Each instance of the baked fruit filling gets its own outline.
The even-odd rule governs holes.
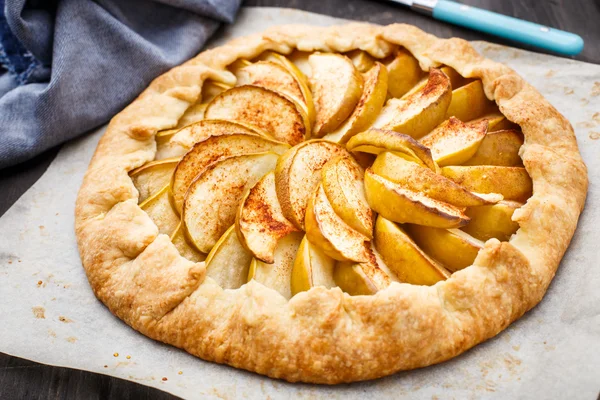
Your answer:
[[[252,60],[239,59],[228,68],[238,78],[235,88],[211,80],[204,83],[201,100],[187,109],[175,128],[157,133],[157,159],[129,173],[139,192],[139,205],[187,259],[206,262],[207,275],[225,289],[235,289],[253,279],[289,298],[314,286],[337,287],[352,295],[370,295],[397,281],[418,285],[431,285],[450,277],[452,273],[472,265],[484,242],[492,237],[506,242],[518,228],[511,215],[532,195],[532,182],[518,154],[524,138],[518,126],[508,121],[486,96],[480,80],[464,78],[447,65],[424,72],[411,54],[400,48],[387,59],[377,59],[358,50],[345,54],[296,52],[286,56],[269,51]]]

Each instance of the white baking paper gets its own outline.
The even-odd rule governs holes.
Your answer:
[[[153,341],[136,332],[112,315],[92,294],[79,259],[73,228],[75,199],[85,171],[103,129],[65,146],[39,181],[29,189],[0,220],[0,351],[39,362],[91,371],[131,380],[187,398],[339,398],[350,399],[399,397],[424,399],[449,398],[596,399],[600,388],[600,265],[598,238],[600,231],[600,66],[537,54],[477,41],[474,46],[486,56],[510,65],[537,88],[575,127],[580,149],[589,169],[591,181],[586,208],[570,247],[544,300],[534,309],[495,338],[446,363],[419,370],[400,373],[380,380],[332,387],[303,384],[291,384],[197,359],[180,350]],[[247,8],[242,11],[235,25],[226,29],[217,44],[234,37],[262,30],[271,25],[289,23],[328,25],[344,22],[333,18],[294,10],[270,8]]]

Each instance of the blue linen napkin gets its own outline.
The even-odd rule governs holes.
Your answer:
[[[197,54],[221,22],[232,23],[241,0],[8,0],[0,0],[0,168],[14,165],[103,124],[127,105],[157,76]]]

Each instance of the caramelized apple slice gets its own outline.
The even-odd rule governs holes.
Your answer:
[[[274,290],[278,291],[285,299],[290,299],[292,295],[291,288],[291,281],[292,271],[299,247],[303,238],[303,234],[299,232],[293,232],[280,240],[277,245],[274,257],[274,263],[268,264],[254,258],[250,265],[248,276],[248,281],[255,280]]]
[[[171,182],[171,193],[173,205],[176,211],[181,213],[184,197],[189,187],[196,177],[214,162],[233,156],[271,151],[282,154],[289,149],[288,145],[261,137],[257,135],[245,134],[228,134],[230,135],[212,136],[194,145],[192,149],[185,154],[175,169]]]
[[[469,121],[482,116],[488,111],[495,107],[495,103],[487,98],[483,89],[482,81],[476,80],[452,91],[452,100],[446,112],[446,119],[453,116],[463,121]]]
[[[234,62],[227,66],[227,69],[235,75],[239,72],[239,70],[246,67],[253,64],[252,63],[252,62],[246,59],[238,59],[234,61]]]
[[[467,207],[487,205],[496,203],[504,198],[500,195],[496,194],[480,194],[470,192],[449,179],[417,164],[406,160],[398,155],[390,152],[384,152],[379,155],[371,168],[374,173],[395,183],[406,189],[421,193],[433,199],[459,207]]]
[[[418,60],[402,47],[391,62],[386,65],[388,73],[388,91],[391,97],[400,98],[410,91],[409,90],[419,83],[425,74],[420,68]]]
[[[304,103],[304,97],[297,80],[281,65],[274,62],[266,61],[261,61],[244,67],[238,70],[236,74],[237,80],[237,86],[250,85],[263,87],[280,93],[300,104]]]
[[[284,217],[277,197],[274,173],[270,171],[251,189],[246,193],[241,201],[236,218],[237,234],[243,246],[247,249],[259,260],[269,264],[274,262],[274,254],[277,243],[280,239],[297,230],[294,225]]]
[[[181,255],[191,261],[196,262],[200,262],[205,260],[206,254],[200,252],[191,245],[185,237],[186,236],[183,228],[181,219],[175,231],[171,236],[171,240]]]
[[[321,169],[328,160],[340,156],[351,156],[342,146],[323,140],[310,140],[293,148],[284,155],[278,162],[275,175],[277,194],[284,216],[299,229],[304,229],[304,220],[308,199],[321,179]]]
[[[310,79],[316,110],[316,120],[314,128],[314,136],[321,137],[336,129],[351,114],[358,102],[363,92],[363,78],[353,65],[351,60],[344,56],[332,53],[315,53],[308,58],[312,69],[312,75]]]
[[[471,124],[475,124],[484,120],[488,120],[488,133],[489,133],[501,130],[506,130],[511,129],[518,130],[518,126],[507,119],[503,114],[498,111],[495,111],[473,120],[472,120],[467,123]]]
[[[312,94],[307,77],[310,73],[310,67],[308,64],[308,57],[310,53],[295,51],[287,57],[271,51],[267,51],[260,56],[262,60],[278,63],[284,67],[296,80],[299,86],[303,96],[303,102],[300,102],[301,106],[305,107],[304,111],[308,117],[309,122],[311,126],[315,123],[316,114]]]
[[[472,124],[466,124],[454,117],[450,117],[431,132],[419,141],[430,149],[434,160],[439,166],[456,165],[461,164],[470,159],[475,154],[486,135],[488,123],[486,120]]]
[[[338,157],[325,164],[322,170],[322,183],[325,193],[335,212],[352,228],[369,238],[372,238],[373,224],[373,214],[365,198],[363,180],[363,173],[360,167],[352,158],[344,157]]]
[[[190,186],[185,196],[182,212],[182,219],[188,235],[195,247],[201,252],[208,253],[228,227],[232,225],[235,221],[237,209],[244,193],[256,184],[265,174],[274,169],[278,158],[276,153],[263,153],[235,156],[214,163],[198,176]]]
[[[310,128],[310,124],[304,113],[296,107],[293,101],[276,92],[257,86],[246,85],[232,88],[215,97],[208,105],[205,112],[205,118],[227,120],[250,125],[268,133],[277,140],[293,145],[300,143],[304,140]]]
[[[519,227],[518,223],[512,220],[512,216],[515,210],[524,205],[522,203],[511,201],[502,201],[497,204],[479,207],[468,208],[465,212],[471,219],[468,225],[461,229],[479,240],[486,241],[491,238],[495,238],[501,241],[508,241],[511,235],[515,233]]]
[[[469,220],[459,208],[431,198],[422,193],[407,189],[374,173],[371,169],[366,169],[365,174],[365,191],[367,200],[371,208],[385,218],[400,223],[412,223],[443,228],[454,228],[466,225]]]
[[[386,288],[394,281],[399,281],[389,269],[378,254],[377,254],[371,246],[369,253],[369,258],[367,262],[362,263],[338,262],[334,269],[334,280],[337,286],[345,292],[351,295],[371,295]]]
[[[207,106],[207,103],[192,104],[185,112],[179,120],[177,124],[174,128],[167,130],[159,131],[156,135],[157,145],[162,144],[171,137],[184,127],[197,122],[203,120],[205,110]]]
[[[203,141],[212,136],[217,136],[238,133],[243,133],[257,135],[270,138],[268,134],[260,132],[255,128],[233,122],[221,120],[203,120],[187,126],[179,130],[170,138],[169,142],[158,148],[157,151],[156,159],[161,159],[179,157],[183,156],[194,144]]]
[[[231,225],[223,234],[215,244],[205,260],[207,276],[213,279],[224,289],[236,289],[246,283],[252,256],[242,245],[239,241],[235,231],[235,227]]]
[[[502,130],[489,133],[484,138],[479,147],[473,156],[463,163],[465,165],[490,165],[514,167],[523,166],[522,161],[519,155],[519,151],[524,141],[522,133],[515,130]]]
[[[420,138],[429,132],[443,121],[452,97],[451,85],[450,81],[446,75],[438,69],[432,68],[429,73],[429,78],[426,84],[421,88],[415,92],[400,99],[390,99],[386,104],[381,113],[375,122],[373,127],[388,130],[392,130],[412,136],[414,138]]]
[[[159,192],[170,180],[174,170],[179,160],[175,158],[149,162],[140,167],[130,171],[129,175],[139,193],[138,198],[139,203],[143,202],[151,196]]]
[[[403,229],[396,224],[380,216],[378,216],[375,226],[375,245],[385,263],[396,275],[402,282],[419,285],[432,285],[439,281],[444,280],[450,277],[450,273],[442,266],[432,259],[420,249],[412,239],[405,233]]]
[[[286,56],[281,56],[290,62],[294,67],[300,71],[306,82],[308,85],[308,79],[306,78],[312,76],[312,70],[309,63],[308,58],[313,53],[309,52],[296,50]]]
[[[382,152],[387,151],[404,154],[434,171],[438,170],[437,166],[433,159],[430,149],[421,144],[410,136],[391,131],[374,129],[370,129],[354,136],[347,144],[347,149],[354,152],[364,152],[374,154],[379,154]]]
[[[359,72],[364,73],[371,69],[374,65],[376,61],[374,57],[362,50],[357,49],[350,52],[345,55],[351,60],[355,67]]]
[[[321,250],[331,258],[341,261],[367,262],[368,258],[368,248],[366,244],[368,238],[350,227],[336,214],[323,189],[323,185],[319,184],[308,204],[305,221],[306,231],[306,235],[309,241],[320,247]]]
[[[173,210],[169,202],[168,183],[158,192],[152,196],[148,197],[144,202],[140,203],[140,208],[146,212],[157,226],[160,233],[170,235],[174,233],[179,223],[179,217]]]
[[[338,143],[344,143],[357,133],[369,127],[376,119],[380,112],[386,99],[387,83],[387,73],[385,68],[381,63],[376,63],[369,71],[364,74],[364,89],[361,97],[353,112],[343,124],[336,130],[324,136],[324,139]]]
[[[485,245],[481,241],[476,239],[464,232],[458,229],[442,229],[417,225],[407,225],[406,230],[421,249],[430,256],[442,264],[451,271],[457,271],[472,265],[479,251]]]
[[[204,82],[202,89],[201,99],[204,104],[208,103],[217,96],[222,93],[232,88],[232,86],[219,82],[209,80]]]
[[[502,195],[508,200],[514,200],[524,202],[532,195],[532,181],[524,167],[510,167],[490,166],[486,165],[484,166],[450,166],[442,168],[442,174],[451,179],[466,189],[479,193],[498,193]]]
[[[302,241],[296,255],[291,275],[291,288],[292,296],[302,291],[306,291],[313,287],[322,286],[326,288],[336,287],[336,285],[333,279],[333,270],[335,265],[335,261],[324,253],[316,246],[311,243],[305,235]]]
[[[443,66],[443,67],[439,69],[446,74],[450,80],[453,91],[463,86],[468,83],[469,80],[461,76],[454,68],[447,66]]]

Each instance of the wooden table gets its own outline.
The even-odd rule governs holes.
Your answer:
[[[172,395],[131,382],[98,374],[64,368],[52,367],[13,357],[0,353],[0,398],[5,399],[175,399]],[[576,33],[584,38],[585,50],[574,59],[600,64],[600,0],[462,0],[463,3]],[[430,19],[384,1],[354,0],[247,0],[245,6],[270,6],[295,8],[342,18],[361,20],[381,24],[400,22],[410,23],[440,37],[460,37],[470,40],[486,40],[523,48],[528,48]],[[0,216],[5,212],[44,172],[59,150],[54,148],[28,162],[0,171]]]

